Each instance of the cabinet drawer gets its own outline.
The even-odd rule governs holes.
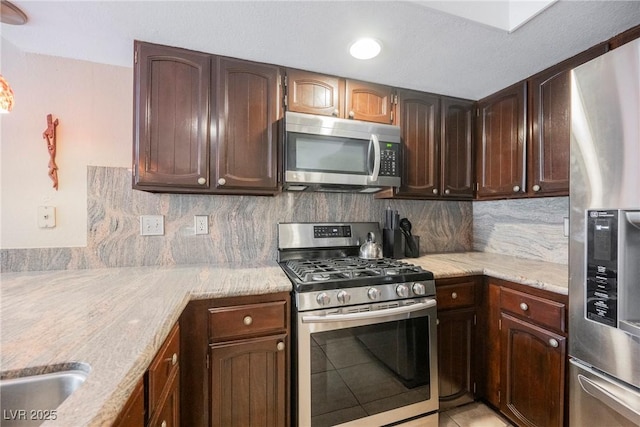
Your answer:
[[[209,338],[213,341],[223,341],[227,339],[272,333],[276,331],[282,331],[286,329],[287,309],[287,305],[285,301],[216,308],[209,309]]]
[[[455,284],[440,286],[436,286],[436,294],[438,310],[475,306],[475,282],[464,282]]]
[[[179,364],[179,355],[180,341],[179,326],[177,323],[165,341],[149,368],[148,373],[149,413],[153,414],[160,401],[163,390],[178,368]]]
[[[548,327],[561,332],[566,332],[566,325],[565,321],[566,315],[566,308],[565,304],[542,298],[530,295],[517,291],[501,287],[500,300],[501,309],[509,312],[517,316],[531,321],[540,325]]]

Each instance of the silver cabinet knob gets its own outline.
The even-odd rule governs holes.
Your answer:
[[[520,308],[524,311],[527,311],[529,308],[529,306],[525,303],[524,302],[520,304]]]
[[[513,191],[515,192],[519,192],[520,190],[520,186],[516,185],[513,187]]]
[[[439,319],[436,319],[436,325],[439,325],[440,321],[439,323]]]
[[[376,288],[370,288],[367,293],[368,297],[372,300],[376,300],[378,299],[380,295],[380,291]]]
[[[199,185],[203,185],[206,184],[206,179],[203,177],[199,177],[197,181],[197,182]]]
[[[276,347],[278,351],[283,351],[285,348],[285,343],[281,341],[278,342]]]
[[[439,190],[434,188],[432,191],[433,194],[438,194],[439,191],[437,191]]]
[[[559,342],[556,339],[552,338],[548,340],[550,347],[557,348],[559,346]]]
[[[337,297],[338,302],[339,302],[342,304],[346,304],[350,302],[351,296],[347,291],[343,290],[342,290],[338,292]]]
[[[456,292],[452,292],[451,297],[453,299],[457,299],[458,295]]]
[[[409,293],[409,289],[406,285],[402,284],[401,284],[396,287],[396,293],[399,297],[404,298],[408,297]]]
[[[355,115],[354,111],[349,111],[349,118],[353,119],[355,116]]]
[[[412,287],[413,292],[417,295],[425,295],[426,291],[424,284],[420,283],[414,283]]]
[[[164,358],[165,362],[169,362],[173,365],[177,365],[176,364],[178,360],[178,357],[176,353],[175,353],[169,358],[165,359]]]
[[[220,185],[224,185],[226,184],[226,180],[224,178],[220,178],[219,180],[218,178],[218,184]]]
[[[535,193],[536,192],[540,191],[541,188],[539,184],[538,186],[537,184],[533,186],[532,189]]]
[[[339,116],[339,111],[338,109],[334,109],[333,114],[333,116],[337,116],[335,117]]]
[[[321,292],[321,293],[317,295],[316,300],[318,304],[322,306],[326,305],[330,303],[330,299],[329,295],[325,292]]]
[[[248,315],[243,318],[243,324],[247,326],[250,326],[253,322],[253,320],[251,316]]]
[[[167,427],[167,423],[164,419],[161,424],[161,427]]]
[[[450,193],[450,190],[448,189],[447,189],[443,192],[447,195],[451,194]]]

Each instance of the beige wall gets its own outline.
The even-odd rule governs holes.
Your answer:
[[[25,53],[2,38],[2,59],[0,72],[12,86],[16,98],[13,112],[0,116],[1,141],[0,146],[0,248],[74,247],[87,245],[87,165],[130,167],[132,147],[132,69],[49,56]],[[46,114],[51,114],[60,121],[57,130],[57,161],[59,180],[59,190],[55,192],[48,174],[49,157],[42,134],[46,127]],[[56,206],[57,226],[52,229],[40,229],[37,225],[37,207],[43,205]]]

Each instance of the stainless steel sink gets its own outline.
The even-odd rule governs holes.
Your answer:
[[[80,363],[76,368],[47,373],[0,380],[0,424],[4,427],[40,426],[44,421],[57,418],[56,408],[84,382],[89,371],[88,366]],[[85,365],[88,369],[82,369]]]

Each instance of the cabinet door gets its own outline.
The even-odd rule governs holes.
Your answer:
[[[277,66],[219,57],[217,63],[215,80],[217,84],[217,136],[215,186],[217,192],[260,192],[275,193],[278,188],[277,173],[278,169],[277,148],[279,137],[279,128],[281,93],[280,71]]]
[[[478,186],[477,193],[478,198],[505,198],[523,196],[525,189],[525,166],[526,156],[525,143],[526,82],[520,82],[478,102],[479,114],[477,150],[477,165],[476,169]]]
[[[180,392],[179,381],[180,377],[178,372],[174,378],[169,384],[165,396],[166,396],[153,419],[149,423],[149,427],[180,427]]]
[[[570,70],[579,65],[604,53],[607,47],[606,43],[602,43],[572,58],[533,76],[529,80],[530,117],[531,129],[531,155],[529,175],[529,183],[531,194],[543,196],[552,195],[569,195],[569,162],[571,103]]]
[[[474,381],[473,374],[473,355],[472,350],[475,333],[475,309],[463,309],[438,312],[438,372],[440,408],[450,407],[473,401],[473,387]]]
[[[209,185],[209,155],[210,151],[209,124],[210,55],[169,47],[137,42],[135,46],[134,88],[134,188],[146,190],[153,189],[206,189]]]
[[[483,374],[484,380],[484,392],[486,400],[495,407],[499,407],[500,403],[501,371],[500,373],[501,359],[500,309],[500,286],[490,283],[487,287],[487,294],[485,299],[487,300],[486,313],[486,342],[488,345],[483,346],[484,354]]]
[[[287,69],[287,107],[289,111],[329,116],[344,117],[344,102],[345,84],[344,79],[333,76],[325,75],[294,69]]]
[[[144,389],[144,383],[142,378],[136,385],[133,391],[113,425],[115,427],[145,427],[145,412]]]
[[[473,140],[472,136],[473,130],[472,121],[474,105],[474,101],[469,101],[443,97],[441,101],[441,192],[445,197],[466,198],[473,199],[473,185],[474,181],[473,166]]]
[[[503,413],[519,424],[544,427],[563,426],[563,415],[565,384],[564,362],[566,357],[566,338],[506,314],[501,313],[502,367],[502,400],[500,408]]]
[[[389,124],[393,123],[393,111],[392,107],[393,91],[390,87],[371,83],[351,80],[346,80],[346,117],[352,119]]]
[[[437,95],[405,90],[398,90],[398,121],[400,126],[403,145],[402,156],[402,186],[397,190],[397,195],[404,196],[436,196],[439,191],[440,157],[439,99]]]
[[[210,347],[211,366],[210,371],[211,426],[220,427],[239,427],[262,426],[266,427],[285,426],[287,421],[286,413],[287,409],[286,383],[288,376],[286,370],[286,335],[280,335],[212,345]]]

